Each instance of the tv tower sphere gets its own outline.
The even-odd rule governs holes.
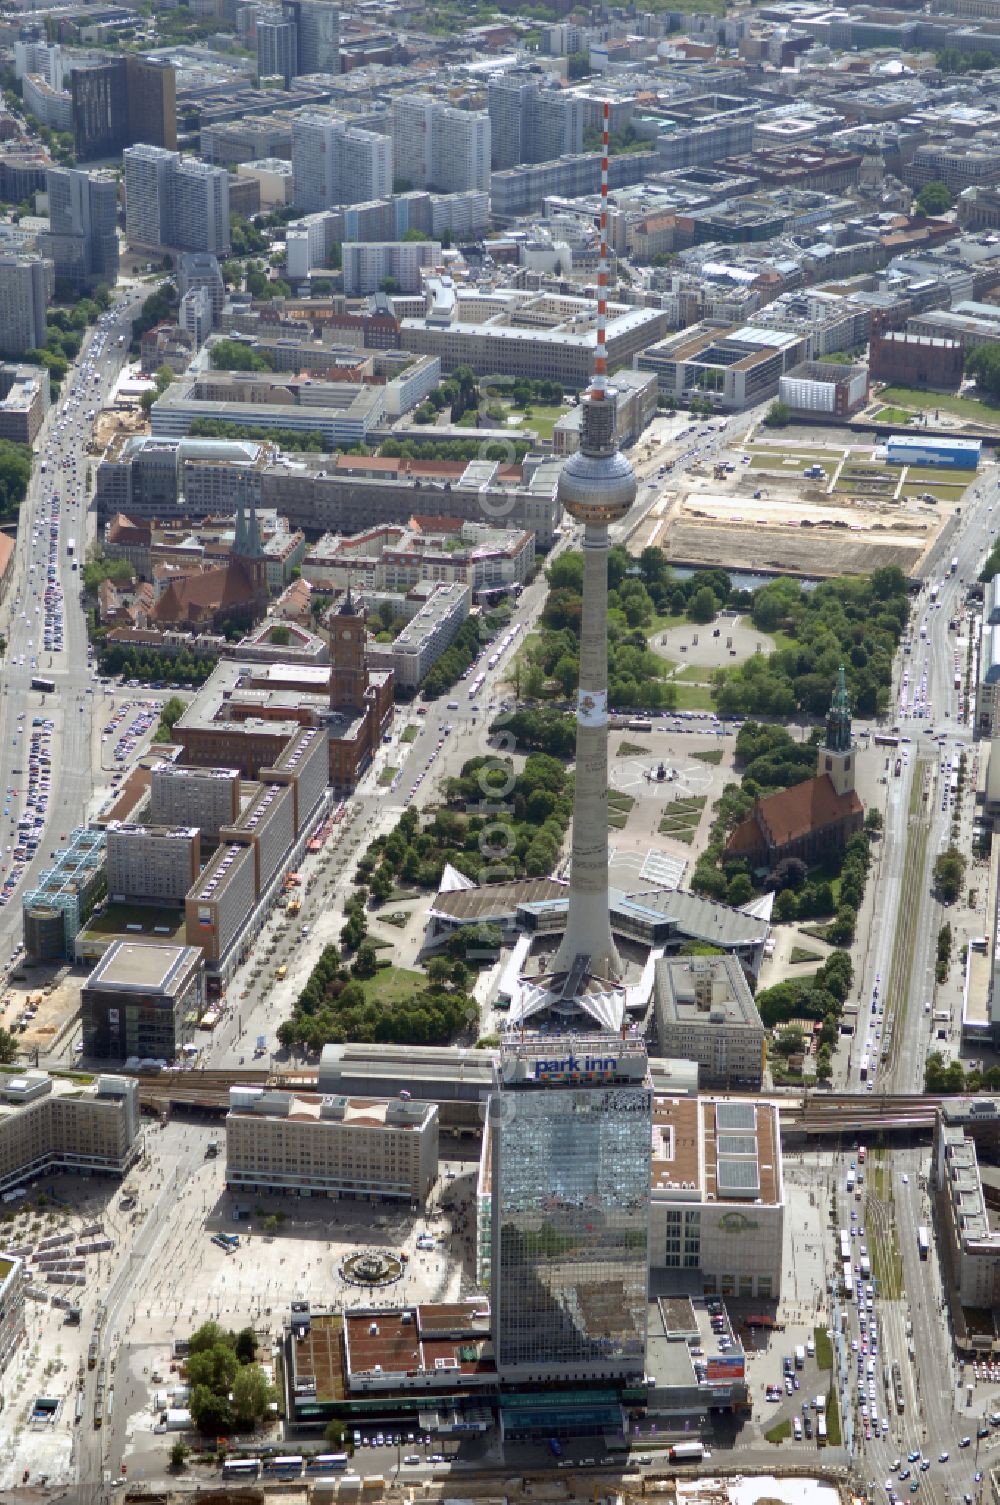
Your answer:
[[[628,513],[635,499],[637,488],[635,476],[628,459],[617,449],[615,437],[617,402],[613,390],[604,389],[602,393],[590,392],[583,398],[580,449],[567,460],[561,472],[558,485],[558,497],[571,516],[585,524],[605,525],[622,520]]]

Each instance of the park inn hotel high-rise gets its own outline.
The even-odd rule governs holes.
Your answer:
[[[493,1164],[492,1299],[497,1370],[502,1381],[521,1383],[642,1379],[645,1359],[648,1285],[652,1095],[645,1048],[641,1041],[575,1035],[501,1047],[497,1089],[490,1101]]]

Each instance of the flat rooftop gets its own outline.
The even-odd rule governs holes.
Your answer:
[[[119,940],[113,943],[90,975],[86,987],[109,991],[140,991],[165,994],[182,979],[201,954],[197,948],[142,941]]]
[[[771,1102],[654,1097],[651,1190],[666,1200],[722,1203],[780,1205],[783,1199],[778,1108]]]

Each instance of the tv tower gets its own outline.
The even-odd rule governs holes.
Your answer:
[[[595,367],[592,387],[583,399],[580,448],[564,465],[558,484],[558,497],[571,516],[584,524],[584,565],[576,739],[576,763],[569,901],[566,930],[552,967],[555,972],[597,975],[617,982],[623,967],[611,934],[608,889],[608,771],[607,578],[609,525],[626,517],[638,490],[631,465],[616,447],[617,396],[607,379],[606,339],[608,270],[607,225],[609,105],[603,105],[600,235]]]

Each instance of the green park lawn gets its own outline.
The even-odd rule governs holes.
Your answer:
[[[974,397],[923,391],[901,387],[889,387],[880,392],[880,398],[888,404],[931,415],[936,410],[964,418],[968,421],[1000,424],[1000,405],[988,403]]]
[[[386,968],[380,968],[372,978],[364,980],[362,984],[367,1000],[389,1005],[402,1002],[410,998],[427,987],[427,977],[421,972],[391,966]]]

